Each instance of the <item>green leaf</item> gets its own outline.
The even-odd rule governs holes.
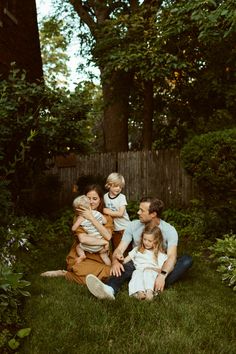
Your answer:
[[[30,292],[21,290],[19,288],[19,293],[24,296],[31,296]]]
[[[20,344],[15,338],[11,338],[13,339],[9,340],[8,344],[11,349],[13,350],[17,349],[20,345]]]
[[[20,329],[16,334],[19,338],[23,338],[29,335],[31,331],[31,328],[22,328],[24,329]]]

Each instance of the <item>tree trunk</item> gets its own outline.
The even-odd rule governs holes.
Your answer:
[[[111,152],[128,151],[128,128],[129,106],[129,101],[130,87],[132,79],[132,74],[121,71],[117,71],[112,73],[108,79],[104,79],[103,76],[102,69],[101,71],[102,87],[103,91],[104,107],[104,119],[103,123],[104,141],[104,145],[105,152]]]
[[[143,119],[143,150],[151,150],[152,146],[152,140],[153,120],[153,84],[151,81],[147,81],[145,82],[144,83],[144,98]]]

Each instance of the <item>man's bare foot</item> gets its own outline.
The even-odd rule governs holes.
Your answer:
[[[43,273],[40,274],[40,276],[47,277],[56,277],[65,276],[66,272],[65,270],[57,270],[53,271],[47,271]]]

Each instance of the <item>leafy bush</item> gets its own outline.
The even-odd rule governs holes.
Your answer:
[[[0,224],[2,224],[7,220],[8,216],[10,213],[12,205],[11,198],[11,194],[8,188],[9,183],[7,182],[9,181],[0,180]]]
[[[1,322],[7,324],[14,323],[18,321],[18,307],[20,303],[22,296],[30,296],[29,292],[24,289],[29,286],[31,283],[22,279],[23,274],[13,272],[11,268],[1,265],[0,268],[0,312]]]
[[[11,267],[0,265],[0,318],[1,322],[0,345],[0,349],[3,350],[3,353],[8,353],[10,347],[13,351],[18,348],[20,344],[20,339],[30,334],[31,328],[22,328],[22,323],[20,309],[24,298],[30,296],[30,293],[26,289],[31,283],[22,279],[24,274],[17,273],[13,271]],[[15,331],[17,333],[14,335]]]
[[[2,264],[13,267],[14,270],[27,273],[31,270],[39,255],[41,248],[47,244],[48,246],[56,244],[58,247],[65,246],[67,240],[70,239],[71,231],[71,224],[73,216],[73,213],[71,209],[61,212],[60,218],[59,215],[56,220],[50,220],[45,218],[19,217],[15,217],[10,219],[7,225],[0,227],[0,236],[1,240],[0,255],[0,260]]]
[[[213,258],[218,265],[217,270],[220,274],[221,272],[222,281],[229,285],[228,286],[232,287],[235,292],[236,290],[236,234],[229,234],[224,236],[224,239],[217,239],[216,243],[213,246],[209,247],[212,253],[211,258]]]
[[[86,92],[85,88],[78,88],[77,92],[70,95],[62,89],[55,91],[49,89],[43,84],[37,83],[31,83],[27,81],[25,72],[13,67],[6,79],[0,81],[0,115],[1,119],[0,142],[0,178],[1,181],[7,181],[8,184],[1,184],[0,189],[5,192],[0,194],[0,213],[3,210],[7,211],[8,203],[8,196],[7,192],[10,191],[12,200],[14,204],[14,208],[19,206],[19,199],[25,191],[33,190],[38,176],[46,169],[46,163],[47,159],[59,155],[65,155],[73,151],[86,153],[90,151],[91,143],[94,139],[92,132],[92,127],[87,118],[87,114],[90,106],[83,97]]]
[[[201,209],[193,208],[183,210],[173,209],[168,209],[163,212],[163,218],[172,225],[176,227],[180,238],[190,238],[193,240],[198,240],[202,238],[204,233],[204,215],[201,211]]]
[[[62,184],[59,180],[59,176],[55,174],[39,174],[35,179],[33,183],[32,188],[26,189],[21,190],[19,197],[19,201],[18,205],[17,212],[20,215],[24,214],[38,216],[44,216],[48,217],[54,215],[52,214],[57,214],[58,210],[59,200],[59,194]]]
[[[190,142],[186,144],[182,150],[181,155],[185,168],[198,184],[207,197],[219,199],[223,196],[230,196],[236,184],[236,177],[235,173],[236,167],[236,128],[222,131],[213,132],[194,137]],[[211,196],[213,192],[215,196]]]
[[[190,207],[185,209],[168,209],[163,212],[163,218],[171,224],[175,226],[181,239],[191,239],[191,241],[199,241],[203,242],[202,246],[206,247],[207,243],[211,242],[222,236],[222,220],[219,216],[218,212],[213,207],[208,209],[201,200],[193,199],[191,203]]]
[[[12,192],[16,194],[20,184],[28,183],[27,176],[37,167],[38,171],[42,167],[42,163],[43,151],[38,145],[33,148],[34,141],[37,139],[38,122],[38,113],[41,108],[43,99],[45,92],[44,86],[26,82],[26,74],[15,68],[10,73],[7,80],[0,80],[0,109],[1,123],[0,138],[1,152],[0,150],[1,166],[0,173],[4,179],[13,182],[10,186]],[[41,154],[37,153],[38,157],[36,165],[36,151],[38,147]]]
[[[190,142],[185,145],[181,152],[182,159],[186,170],[193,178],[199,186],[205,212],[209,213],[211,221],[211,227],[216,222],[215,227],[212,231],[216,236],[222,234],[235,230],[236,224],[235,218],[236,206],[235,190],[236,180],[235,169],[236,171],[236,129],[230,129],[226,130],[213,132],[194,137]]]
[[[131,221],[132,220],[137,219],[138,217],[137,213],[139,209],[139,202],[135,201],[129,201],[127,207],[127,211],[129,215]]]
[[[19,346],[21,338],[27,336],[30,332],[30,328],[22,328],[22,322],[20,310],[25,297],[31,295],[24,289],[31,284],[23,279],[23,277],[37,268],[38,272],[38,265],[44,258],[43,250],[46,250],[47,254],[45,261],[49,264],[48,254],[48,249],[58,253],[58,248],[67,246],[68,241],[71,242],[71,226],[73,214],[72,209],[61,212],[54,221],[45,218],[19,217],[11,217],[6,225],[0,227],[0,237],[1,241],[0,250],[0,317],[1,321],[0,332],[0,351],[4,349],[3,353],[8,353],[10,348],[15,351]]]

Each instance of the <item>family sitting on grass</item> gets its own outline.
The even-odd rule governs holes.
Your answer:
[[[127,202],[125,195],[121,193],[125,182],[123,176],[118,173],[112,173],[108,176],[105,187],[109,190],[104,196],[101,186],[95,184],[86,187],[84,195],[76,198],[73,203],[75,210],[75,218],[72,230],[75,235],[75,240],[66,259],[67,270],[48,271],[40,275],[45,276],[63,276],[68,280],[87,285],[90,292],[99,299],[115,299],[115,296],[125,282],[129,281],[129,295],[141,300],[152,300],[155,295],[161,292],[182,277],[192,264],[192,257],[185,255],[177,258],[178,233],[173,226],[161,219],[161,213],[163,209],[163,202],[157,198],[145,197],[141,199],[138,212],[139,220],[130,221],[126,209]],[[110,256],[110,243],[113,252]],[[133,249],[129,250],[131,245]]]

